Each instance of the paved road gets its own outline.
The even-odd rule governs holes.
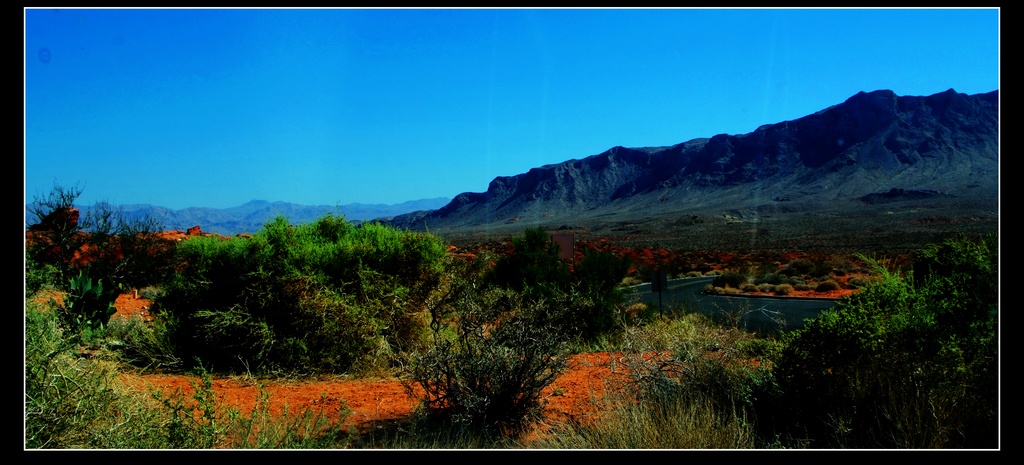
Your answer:
[[[661,293],[661,308],[666,310],[683,306],[693,311],[699,311],[717,317],[726,317],[732,315],[738,318],[742,315],[744,327],[749,330],[769,329],[782,329],[789,330],[802,327],[805,319],[816,317],[822,310],[833,307],[837,301],[824,299],[812,299],[790,298],[718,296],[702,294],[704,287],[713,281],[715,277],[701,277],[668,280],[668,290]],[[656,307],[659,305],[659,293],[651,292],[650,282],[632,287],[640,300]]]

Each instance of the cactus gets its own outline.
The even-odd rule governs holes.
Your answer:
[[[102,279],[94,281],[88,276],[88,270],[84,270],[70,280],[70,291],[65,299],[65,304],[62,312],[64,323],[73,330],[77,331],[84,328],[92,330],[102,329],[116,311],[115,302],[118,295],[118,289],[104,289]]]

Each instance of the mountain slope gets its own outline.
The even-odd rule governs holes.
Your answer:
[[[605,223],[626,223],[641,217],[673,217],[716,214],[729,217],[728,211],[751,209],[762,212],[808,211],[825,208],[856,208],[866,196],[892,192],[927,193],[970,201],[981,199],[994,206],[998,195],[998,91],[974,95],[961,94],[951,90],[929,96],[898,96],[887,90],[856,94],[844,102],[799,119],[761,126],[751,133],[696,139],[663,149],[631,149],[618,146],[598,155],[535,168],[521,175],[495,178],[484,193],[462,193],[441,209],[401,215],[392,220],[395,226],[436,231],[465,231],[523,222],[554,227],[562,223],[594,229]]]

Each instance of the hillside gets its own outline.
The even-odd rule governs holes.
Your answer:
[[[841,103],[795,120],[763,125],[751,133],[694,139],[666,148],[612,148],[600,154],[532,169],[520,175],[494,178],[484,193],[461,193],[443,208],[400,215],[390,221],[394,226],[433,231],[456,241],[473,241],[515,232],[532,225],[598,235],[630,236],[639,241],[671,241],[677,246],[704,248],[722,245],[754,247],[900,247],[959,231],[985,231],[997,229],[999,180],[998,91],[971,96],[950,90],[929,96],[899,96],[888,90],[858,93]]]

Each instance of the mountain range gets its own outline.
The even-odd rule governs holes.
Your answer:
[[[698,138],[667,147],[626,148],[617,146],[599,154],[535,168],[523,174],[493,179],[484,193],[462,192],[441,208],[406,213],[387,220],[394,226],[461,237],[507,234],[531,225],[586,233],[659,237],[670,235],[690,242],[705,235],[731,234],[733,242],[756,244],[770,237],[795,243],[820,240],[823,234],[837,240],[849,240],[849,235],[915,234],[904,226],[949,223],[946,230],[963,229],[963,221],[980,223],[992,230],[998,221],[999,163],[999,91],[969,95],[950,90],[927,96],[899,96],[889,90],[857,93],[843,102],[798,119],[763,125],[747,134]],[[834,226],[838,235],[829,233],[828,225]]]
[[[279,201],[253,200],[239,206],[221,209],[215,208],[193,207],[175,210],[164,207],[146,204],[130,204],[116,206],[129,218],[151,218],[159,220],[165,230],[184,230],[198,225],[203,232],[231,236],[243,233],[255,233],[261,229],[265,223],[277,216],[284,216],[293,224],[308,223],[329,213],[342,216],[354,223],[377,219],[385,221],[391,217],[409,212],[440,208],[451,200],[447,198],[433,198],[405,202],[398,204],[366,204],[356,203],[336,206],[320,205],[303,205]],[[91,207],[81,207],[82,213],[86,213]]]
[[[692,249],[753,248],[904,248],[957,233],[998,231],[999,219],[999,91],[968,95],[951,90],[927,96],[899,96],[889,90],[858,93],[842,102],[798,119],[763,125],[748,134],[720,134],[664,147],[613,147],[599,154],[530,169],[527,173],[493,178],[485,192],[466,192],[451,198],[424,199],[394,205],[366,204],[315,206],[257,200],[228,209],[202,208],[171,209],[150,205],[121,205],[126,214],[160,219],[165,229],[186,229],[199,225],[203,231],[227,235],[257,232],[265,222],[281,214],[297,225],[331,213],[343,215],[352,222],[379,221],[399,228],[435,232],[455,244],[478,243],[503,238],[534,226],[577,234]]]

